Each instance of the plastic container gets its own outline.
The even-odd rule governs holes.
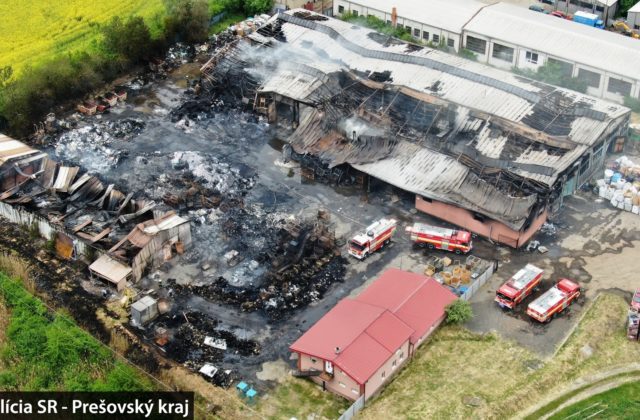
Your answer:
[[[606,169],[604,172],[604,179],[606,183],[610,183],[611,181],[611,179],[614,173],[614,171],[610,169]]]
[[[622,178],[622,174],[618,172],[615,172],[611,177],[611,183],[618,183]]]

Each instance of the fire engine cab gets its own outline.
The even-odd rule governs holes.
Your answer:
[[[384,218],[375,222],[366,228],[365,233],[358,234],[349,241],[349,246],[348,250],[349,254],[361,260],[365,259],[371,254],[389,243],[397,227],[397,221],[393,219],[388,219]]]
[[[541,269],[531,264],[528,264],[514,275],[504,284],[497,290],[495,300],[501,308],[506,308],[513,309],[533,291],[540,282],[544,271]]]
[[[428,225],[421,223],[414,223],[414,225],[406,228],[406,230],[410,235],[410,239],[421,246],[426,246],[431,249],[440,249],[454,252],[458,254],[467,253],[472,249],[471,233],[467,231],[451,229]]]
[[[581,288],[577,283],[568,279],[561,279],[559,282],[530,304],[527,309],[527,314],[533,318],[540,322],[549,322],[553,316],[565,310],[581,293]]]

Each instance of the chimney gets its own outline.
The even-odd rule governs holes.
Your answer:
[[[396,7],[393,7],[392,10],[391,17],[392,27],[395,28],[397,27],[397,17],[398,19],[397,11]]]
[[[335,354],[339,354],[341,350],[340,347],[335,347]]]

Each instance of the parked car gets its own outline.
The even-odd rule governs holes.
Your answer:
[[[555,0],[538,0],[541,2],[545,4],[553,5],[555,4]]]
[[[631,301],[630,306],[630,310],[636,313],[640,313],[640,289],[637,289],[634,294]]]
[[[550,13],[551,16],[558,17],[564,19],[572,20],[571,19],[571,17],[563,12],[559,11],[554,11]]]

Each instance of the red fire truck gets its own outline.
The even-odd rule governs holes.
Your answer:
[[[440,249],[454,252],[458,254],[467,253],[472,249],[471,233],[467,231],[451,229],[428,225],[421,223],[414,223],[414,225],[406,228],[406,231],[410,233],[411,240],[422,246],[426,246],[431,249]]]
[[[358,234],[349,241],[349,254],[361,260],[365,259],[371,254],[384,246],[390,242],[393,234],[395,233],[397,226],[397,221],[393,219],[388,219],[384,218],[375,222],[366,228],[365,233]]]
[[[544,272],[543,270],[531,264],[528,264],[514,275],[504,284],[497,290],[495,300],[501,308],[506,308],[513,309],[523,300],[536,288],[540,281]]]
[[[568,307],[574,300],[580,296],[581,289],[578,283],[568,279],[561,279],[559,282],[530,304],[527,309],[527,314],[533,318],[540,322],[549,322],[553,316],[560,313]]]

